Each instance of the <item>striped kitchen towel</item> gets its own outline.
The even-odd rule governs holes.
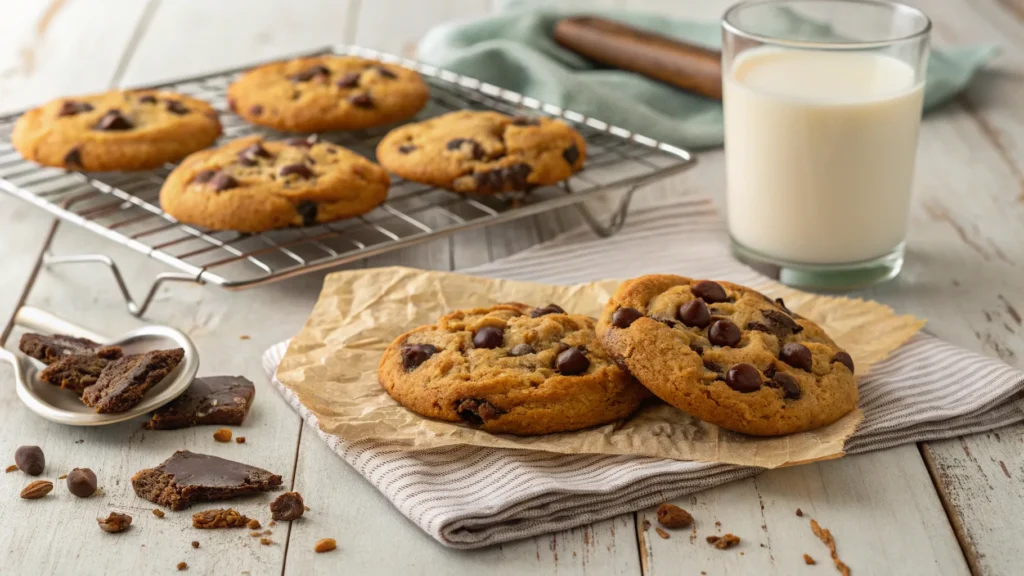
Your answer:
[[[266,351],[263,365],[281,393],[333,450],[377,487],[403,514],[444,545],[459,548],[476,548],[584,525],[654,505],[669,499],[758,473],[759,469],[731,465],[604,455],[570,455],[461,446],[414,452],[386,440],[349,441],[321,431],[314,416],[273,376],[288,344],[283,342]],[[850,454],[887,448],[904,443],[953,437],[1005,426],[1024,420],[1024,373],[992,358],[979,355],[920,333],[860,378],[860,405],[865,418],[846,448]],[[685,202],[634,212],[627,227],[611,240],[596,239],[588,229],[573,231],[514,256],[463,272],[475,275],[570,285],[610,277],[630,277],[654,272],[720,279],[755,286],[767,280],[730,257],[726,233],[709,199],[690,199]]]

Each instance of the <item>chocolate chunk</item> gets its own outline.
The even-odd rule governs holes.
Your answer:
[[[280,521],[292,521],[297,519],[303,515],[305,509],[303,500],[300,494],[296,492],[285,492],[277,497],[270,505],[273,520]]]
[[[450,151],[455,151],[465,149],[465,145],[469,144],[468,149],[474,159],[479,160],[485,156],[485,152],[482,146],[475,140],[466,138],[456,138],[451,140],[446,144],[446,148]]]
[[[316,65],[304,71],[291,76],[290,80],[297,82],[303,82],[312,80],[319,77],[328,77],[331,72],[327,67],[320,65]]]
[[[219,192],[237,187],[239,186],[239,182],[232,176],[224,172],[217,172],[209,181],[209,183],[212,187],[214,191]]]
[[[318,208],[318,204],[313,201],[301,201],[296,207],[297,212],[302,217],[303,225],[306,226],[311,226],[317,224]]]
[[[624,307],[616,310],[612,316],[612,326],[619,328],[627,328],[638,319],[644,316],[639,310],[629,307]]]
[[[41,381],[72,391],[81,396],[86,388],[96,383],[103,371],[110,363],[110,359],[104,358],[94,354],[78,354],[64,357],[48,366],[38,374]],[[120,348],[117,348],[117,353],[121,354]]]
[[[540,124],[539,119],[528,117],[523,116],[514,117],[511,124],[517,126],[539,126]]]
[[[773,334],[775,334],[776,328],[774,325],[769,325],[762,322],[755,321],[751,321],[747,323],[746,328],[752,331],[758,331]]]
[[[784,344],[780,352],[779,358],[788,365],[810,372],[812,368],[812,355],[810,351],[806,346],[793,342]]]
[[[722,286],[715,282],[707,280],[701,280],[692,285],[691,291],[697,297],[702,299],[707,303],[715,303],[724,302],[728,300],[727,294]]]
[[[734,390],[743,393],[748,393],[757,391],[761,386],[762,381],[761,376],[757,369],[752,365],[745,363],[740,363],[730,368],[726,374],[725,381],[728,386]]]
[[[403,366],[406,371],[410,371],[416,368],[426,361],[432,356],[438,352],[437,348],[430,344],[410,344],[402,347],[401,352],[403,362]]]
[[[182,395],[170,403],[156,410],[147,424],[147,429],[160,430],[177,429],[201,425],[242,425],[252,404],[255,392],[254,383],[241,376],[214,376],[208,377],[196,378]]]
[[[188,114],[190,110],[183,104],[179,101],[173,100],[166,100],[166,109],[173,114],[178,115],[184,115]]]
[[[192,524],[193,528],[201,529],[246,528],[251,520],[247,517],[233,509],[212,509],[199,512],[192,515]]]
[[[278,174],[281,177],[285,177],[291,175],[297,175],[301,178],[311,178],[315,177],[315,174],[309,167],[302,163],[294,163],[283,166],[279,169]]]
[[[104,369],[96,383],[86,388],[83,393],[82,400],[86,405],[94,408],[97,413],[119,413],[127,411],[139,403],[148,390],[159,383],[174,370],[185,356],[182,348],[167,350],[159,350],[125,357],[114,361]]]
[[[458,404],[456,411],[459,417],[466,421],[476,425],[480,425],[488,421],[498,418],[503,412],[498,409],[485,400],[477,399],[465,399]]]
[[[722,371],[722,367],[718,364],[714,362],[708,360],[704,360],[703,365],[705,369],[712,372],[719,373]]]
[[[831,362],[839,362],[846,366],[850,371],[852,373],[854,373],[854,365],[852,357],[845,351],[841,351],[836,353]]]
[[[151,94],[140,96],[139,101],[140,103],[149,104],[154,104],[158,101],[155,96]]]
[[[261,144],[257,142],[247,147],[238,153],[239,161],[247,165],[254,165],[258,163],[257,158],[270,158],[272,157],[271,153],[264,148]]]
[[[358,86],[360,78],[360,74],[355,72],[345,74],[336,82],[336,86],[340,88],[353,88]]]
[[[373,108],[374,104],[372,99],[368,93],[361,93],[350,96],[348,100],[352,105],[359,108],[368,109]]]
[[[409,144],[405,144],[398,147],[398,149],[401,154],[407,154],[417,149],[416,145]]]
[[[509,356],[517,357],[535,353],[535,349],[529,344],[522,343],[516,345],[509,350]]]
[[[574,166],[580,155],[579,151],[575,143],[573,143],[563,151],[563,157],[570,166]]]
[[[96,492],[97,488],[97,478],[94,472],[88,468],[75,468],[66,476],[66,484],[69,491],[74,495],[80,498],[87,498]]]
[[[776,372],[772,377],[768,384],[769,386],[782,389],[787,399],[799,399],[801,396],[801,390],[799,385],[795,378],[788,374],[780,372]]]
[[[780,327],[775,331],[791,334],[795,334],[800,332],[804,329],[799,324],[788,315],[777,310],[771,309],[761,310],[763,316],[772,324]]]
[[[582,374],[586,372],[590,365],[590,361],[582,351],[576,347],[571,347],[557,355],[555,366],[556,370],[563,375],[569,376]]]
[[[35,333],[27,333],[22,335],[19,344],[19,348],[23,353],[44,363],[49,364],[68,356],[83,354],[94,354],[106,359],[113,359],[120,358],[122,354],[120,347],[114,346],[105,346],[88,339],[59,334],[47,336]]]
[[[727,319],[722,319],[714,322],[709,329],[708,336],[709,340],[713,345],[734,347],[741,340],[741,334],[740,329],[731,321]]]
[[[499,328],[491,326],[485,326],[476,332],[473,338],[473,343],[476,348],[491,349],[496,348],[501,346],[503,342],[503,331]]]
[[[58,113],[58,117],[78,115],[80,113],[92,111],[95,108],[90,104],[86,102],[80,102],[68,100],[63,102],[61,108]]]
[[[282,480],[280,476],[259,468],[209,455],[198,454],[187,451],[177,451],[172,456],[155,468],[141,470],[131,478],[134,491],[140,497],[173,510],[182,510],[197,502],[221,500],[267,491],[281,485]]]
[[[374,68],[382,77],[389,79],[396,79],[397,75],[393,72],[387,68],[382,66],[378,66]]]
[[[45,459],[44,454],[39,446],[22,446],[16,449],[15,456],[15,463],[18,469],[32,476],[37,476],[41,474],[45,467]]]
[[[710,324],[710,313],[707,306],[704,301],[698,298],[684,303],[679,309],[678,315],[683,324],[690,327],[704,328]]]
[[[549,314],[564,314],[565,310],[558,306],[552,303],[551,303],[546,306],[536,308],[530,312],[531,319]]]
[[[74,146],[66,154],[63,161],[65,167],[73,169],[80,169],[83,167],[81,153],[81,146]]]
[[[104,131],[122,131],[134,129],[134,125],[118,110],[112,109],[102,116],[98,122],[94,125],[94,129]]]
[[[250,115],[255,116],[260,116],[264,110],[264,106],[256,104],[251,106],[249,110]]]

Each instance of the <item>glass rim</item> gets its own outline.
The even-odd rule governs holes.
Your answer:
[[[731,34],[765,44],[797,48],[812,48],[828,50],[844,50],[880,48],[926,38],[932,29],[932,23],[929,17],[920,9],[903,3],[891,0],[746,0],[729,7],[721,18],[721,27]],[[890,8],[896,14],[921,18],[924,23],[920,30],[903,36],[881,40],[838,42],[797,40],[755,33],[744,30],[730,20],[735,14],[744,9],[760,6],[802,3],[837,3]]]

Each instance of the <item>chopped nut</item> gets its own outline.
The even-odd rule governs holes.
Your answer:
[[[214,432],[213,437],[216,441],[224,443],[229,442],[232,438],[232,433],[230,429],[225,428],[221,428]]]
[[[244,444],[246,441],[246,437],[242,436],[235,438],[236,443],[240,444]]]
[[[52,482],[44,480],[37,480],[27,484],[20,494],[20,497],[24,499],[38,499],[47,495],[53,488]]]
[[[850,576],[850,569],[839,559],[834,538],[829,530],[821,528],[819,524],[812,518],[810,521],[812,532],[825,544],[829,551],[835,567],[838,572],[844,576]]]
[[[159,518],[164,518],[165,514],[162,510],[158,509],[153,509],[152,512],[153,515]]]
[[[188,566],[186,562],[182,561],[184,562],[179,562],[177,565],[177,570],[182,571],[187,570]]]
[[[670,535],[666,531],[659,527],[658,526],[655,530],[658,535],[662,538],[665,539],[669,539]]]
[[[240,338],[240,340],[249,340],[250,338],[250,336],[248,335],[241,335]]]
[[[261,528],[261,526],[260,522],[256,519],[250,519],[247,524],[248,528],[251,530],[256,530],[260,528]]]
[[[263,545],[269,545],[273,544],[273,541],[268,538],[264,537],[260,539],[260,543]]]
[[[810,565],[815,565],[816,561],[809,555],[805,553],[804,555],[803,553],[803,558],[805,562],[805,564]]]
[[[335,539],[331,538],[325,538],[318,541],[317,542],[314,547],[315,552],[322,553],[330,551],[336,549],[336,543]]]
[[[664,527],[674,529],[687,527],[693,523],[693,517],[686,511],[675,505],[668,503],[664,503],[658,507],[656,514],[658,522]]]
[[[13,465],[8,466],[5,470],[6,473],[10,473],[18,470],[18,466],[15,464],[11,464]]]
[[[59,480],[63,480],[67,478],[68,475],[66,474],[64,474],[58,477]]]
[[[727,549],[740,543],[740,538],[730,533],[727,533],[722,536],[707,536],[706,541],[714,547],[718,549]]]
[[[191,544],[192,548],[198,548],[200,547],[200,543],[197,541],[192,541]]]
[[[238,528],[245,527],[250,519],[234,510],[230,509],[215,509],[203,511],[193,514],[192,519],[193,528],[205,529],[226,528]]]
[[[115,533],[120,532],[128,528],[132,522],[132,516],[115,512],[111,512],[106,519],[97,519],[100,528],[104,531],[110,533]]]
[[[277,525],[277,522],[273,520],[272,520],[268,523],[268,527],[269,526],[273,527]]]
[[[799,508],[796,509],[796,514],[798,517],[802,517],[804,515],[801,509]]]

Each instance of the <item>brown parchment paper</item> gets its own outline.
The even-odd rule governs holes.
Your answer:
[[[773,438],[751,437],[723,430],[698,420],[666,404],[655,402],[624,422],[582,431],[530,437],[491,434],[463,425],[426,419],[405,409],[387,395],[377,382],[377,368],[381,353],[393,339],[417,325],[430,324],[450,310],[486,306],[511,301],[542,305],[553,301],[571,312],[597,316],[620,281],[609,280],[571,286],[560,286],[474,277],[459,274],[394,267],[333,273],[326,278],[321,295],[304,327],[292,340],[276,375],[318,419],[324,431],[350,441],[374,438],[408,444],[411,450],[459,444],[568,453],[625,454],[737,464],[770,468],[838,457],[863,416],[858,409],[831,425],[814,431]],[[833,339],[853,356],[859,375],[898,347],[925,324],[912,316],[896,315],[890,308],[874,302],[799,292],[772,282],[755,287],[771,296],[784,298],[788,307],[822,325]]]

